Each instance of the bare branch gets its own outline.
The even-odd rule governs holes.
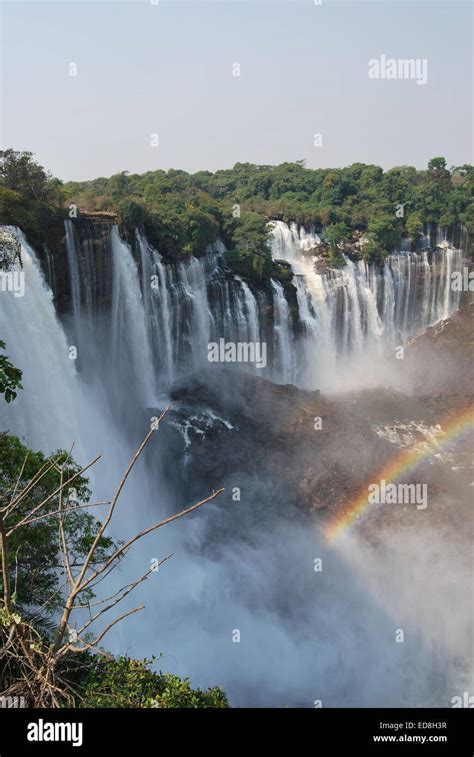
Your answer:
[[[212,493],[209,497],[208,497],[192,506],[149,527],[143,530],[117,549],[111,557],[106,561],[103,567],[95,571],[93,575],[78,587],[80,592],[89,586],[89,584],[120,556],[134,543],[150,533],[165,525],[186,515],[212,500],[224,491],[224,487]]]
[[[3,518],[0,517],[0,538],[1,560],[2,573],[3,591],[3,602],[8,613],[11,613],[12,608],[9,571],[8,558],[7,536]]]
[[[54,648],[55,653],[61,646],[63,637],[68,623],[69,617],[75,602],[76,596],[94,579],[97,574],[93,574],[83,587],[83,581],[95,551],[111,519],[119,496],[135,464],[151,436],[159,426],[159,424],[170,408],[168,406],[163,412],[159,418],[157,424],[150,429],[128,466],[120,482],[117,490],[112,499],[107,515],[99,528],[86,556],[83,565],[67,599],[58,628]]]
[[[109,510],[96,535],[87,555],[82,569],[78,577],[76,584],[77,588],[82,587],[82,582],[95,550],[107,527],[111,519],[119,496],[135,464],[153,433],[157,430],[153,426],[149,431],[130,462],[111,501]],[[157,427],[170,408],[168,406],[162,413],[158,420]],[[87,581],[86,584],[91,582]]]
[[[82,509],[90,508],[103,505],[110,505],[110,501],[109,500],[105,501],[100,501],[93,503],[88,503],[80,505],[75,505],[74,507],[64,508],[62,511],[58,510],[50,512],[44,514],[28,520],[24,521],[23,525],[28,525],[35,522],[57,515],[61,512],[64,516],[65,515],[70,512],[75,512]]]
[[[64,651],[82,652],[87,649],[96,647],[101,640],[110,629],[119,622],[125,618],[135,613],[144,609],[144,605],[139,605],[141,606],[136,607],[120,616],[113,621],[98,635],[94,641],[90,643],[86,643],[83,647],[78,647],[68,646]]]
[[[64,472],[64,469],[61,465],[60,474],[60,479],[61,489],[59,493],[59,498],[58,502],[59,508],[59,533],[60,537],[63,561],[67,577],[71,588],[74,586],[74,578],[71,569],[68,550],[66,542],[64,526],[64,519],[62,511],[62,488]]]
[[[10,514],[20,501],[24,499],[31,489],[35,487],[43,477],[54,466],[54,461],[47,459],[43,465],[34,475],[18,495],[10,500],[9,504],[3,507],[2,509],[5,513],[5,517]]]
[[[25,455],[21,469],[17,478],[14,490],[13,489],[12,500],[14,500],[15,499],[16,493],[24,470],[28,459],[29,454],[28,451]]]
[[[26,523],[24,522],[28,519],[55,496],[57,495],[59,491],[66,487],[74,480],[95,464],[101,457],[101,455],[99,455],[87,465],[73,475],[50,495],[29,512],[24,518],[8,530],[7,535],[8,537],[17,529]]]
[[[147,571],[135,581],[117,592],[120,596],[112,595],[111,599],[115,596],[114,601],[106,607],[103,608],[94,616],[78,631],[78,635],[80,635],[99,617],[125,598],[129,594],[139,585],[147,579],[151,572],[154,572],[154,568],[151,568]],[[173,556],[169,554],[158,563],[157,567],[161,566],[161,565]]]
[[[89,609],[92,607],[100,605],[115,598],[119,594],[130,587],[133,587],[142,580],[140,578],[138,581],[127,584],[122,587],[111,595],[101,600],[93,602],[88,602],[84,604],[76,604],[74,609],[82,609],[86,608]],[[174,554],[170,553],[158,563],[157,567],[161,566],[164,562],[171,558]],[[151,572],[155,569],[151,569],[144,574],[144,578]]]

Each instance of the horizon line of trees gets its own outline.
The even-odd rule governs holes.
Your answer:
[[[410,166],[398,166],[385,171],[377,165],[358,163],[339,169],[308,169],[302,161],[274,166],[238,163],[231,169],[190,173],[177,169],[149,171],[139,175],[123,171],[108,178],[100,177],[90,181],[65,183],[54,177],[38,164],[30,152],[0,151],[0,222],[18,224],[34,242],[44,243],[48,224],[67,216],[72,204],[84,212],[108,211],[116,214],[125,233],[132,234],[136,226],[143,227],[151,243],[168,259],[203,254],[208,245],[221,238],[228,251],[228,264],[236,272],[262,279],[269,277],[271,270],[267,222],[272,219],[314,227],[324,237],[332,263],[338,263],[338,247],[363,236],[362,255],[367,261],[379,262],[399,245],[403,235],[416,241],[426,223],[452,228],[459,224],[467,229],[472,254],[474,231],[474,167],[468,164],[448,168],[444,157],[433,157],[424,171]]]

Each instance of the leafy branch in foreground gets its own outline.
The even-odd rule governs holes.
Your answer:
[[[74,677],[73,684],[80,692],[81,698],[80,705],[89,707],[180,708],[223,708],[228,706],[227,698],[220,688],[214,687],[207,690],[192,689],[188,679],[182,679],[177,676],[154,671],[149,667],[155,663],[155,659],[136,660],[128,657],[109,659],[90,653],[84,653],[76,656],[76,669],[71,669],[70,678]]]
[[[17,395],[16,389],[22,389],[21,381],[22,375],[22,371],[14,366],[6,355],[0,355],[0,393],[4,395],[4,399],[8,403],[15,399]],[[4,350],[6,346],[4,342],[0,339],[0,349]]]
[[[24,696],[29,706],[46,707],[72,706],[84,700],[84,691],[91,691],[93,675],[86,686],[82,677],[78,682],[78,669],[90,669],[90,663],[99,655],[111,658],[98,646],[110,629],[129,616],[144,609],[142,604],[109,619],[104,617],[150,576],[156,565],[108,597],[95,600],[95,591],[100,583],[109,576],[136,542],[165,525],[190,513],[218,496],[224,489],[219,489],[203,500],[144,529],[127,540],[117,544],[105,535],[126,482],[150,438],[167,412],[167,408],[142,442],[129,464],[112,498],[107,502],[77,504],[77,489],[86,500],[89,494],[83,474],[97,462],[98,457],[81,469],[73,463],[68,453],[60,453],[47,459],[25,457],[16,478],[3,476],[0,512],[1,593],[0,600],[0,671],[3,693],[8,696]],[[44,533],[42,547],[40,530],[52,519],[57,528],[56,543],[51,551],[60,555],[62,568],[56,563],[48,573],[33,564],[23,571],[18,556],[26,543],[30,558],[44,559]],[[147,706],[181,706],[166,704],[166,697],[179,699],[176,682],[170,687],[174,677],[168,679],[168,696],[162,675]],[[59,618],[49,630],[40,630],[29,609],[33,603],[38,612],[60,607]],[[74,538],[74,527],[84,507],[106,505],[107,511],[101,522],[85,515],[85,527]],[[198,694],[190,689],[186,681],[180,681],[182,701],[195,701],[184,706],[201,706]],[[74,610],[82,610],[81,616],[89,616],[78,625],[71,620]],[[34,571],[28,588],[28,570]],[[35,566],[42,579],[34,577]],[[76,492],[71,505],[71,488]],[[160,565],[172,556],[166,555]]]

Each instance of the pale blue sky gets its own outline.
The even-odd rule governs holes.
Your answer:
[[[149,0],[22,2],[3,2],[2,111],[2,145],[35,152],[38,160],[60,178],[80,180],[127,170],[134,172],[173,167],[192,171],[230,167],[236,162],[275,163],[306,158],[309,167],[343,166],[360,160],[388,167],[405,163],[423,167],[435,155],[444,155],[450,165],[472,161],[472,5],[467,2],[421,0],[354,2],[323,0],[320,7],[311,0],[288,0],[255,2],[160,0],[157,6]],[[412,80],[368,80],[368,60],[381,56],[428,59],[428,83],[422,87]],[[67,74],[70,62],[78,65],[77,78]],[[159,134],[159,147],[150,147],[151,133]],[[315,132],[322,133],[322,147],[313,146]],[[241,77],[232,76],[232,64],[240,63]]]

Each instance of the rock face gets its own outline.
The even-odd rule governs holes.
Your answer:
[[[379,439],[372,428],[374,424],[395,415],[404,398],[391,392],[381,391],[334,398],[324,397],[318,392],[305,392],[290,386],[277,386],[261,379],[242,374],[236,382],[236,376],[222,371],[219,393],[212,388],[212,381],[174,388],[170,397],[180,409],[174,411],[174,422],[183,424],[191,406],[193,410],[187,431],[189,455],[187,471],[189,481],[207,480],[209,486],[218,485],[228,477],[257,476],[264,470],[266,476],[278,481],[286,491],[289,501],[296,503],[302,511],[331,510],[342,506],[366,481],[368,471],[380,469],[393,452],[391,445]],[[223,420],[205,426],[206,408],[211,408],[212,413]]]
[[[116,218],[111,214],[99,213],[82,215],[72,221],[66,221],[59,219],[45,230],[45,237],[42,245],[36,245],[36,250],[46,279],[53,293],[57,312],[60,316],[72,314],[73,309],[73,268],[71,264],[71,249],[76,259],[78,268],[88,276],[88,297],[100,306],[106,306],[110,285],[110,260],[109,237]]]

